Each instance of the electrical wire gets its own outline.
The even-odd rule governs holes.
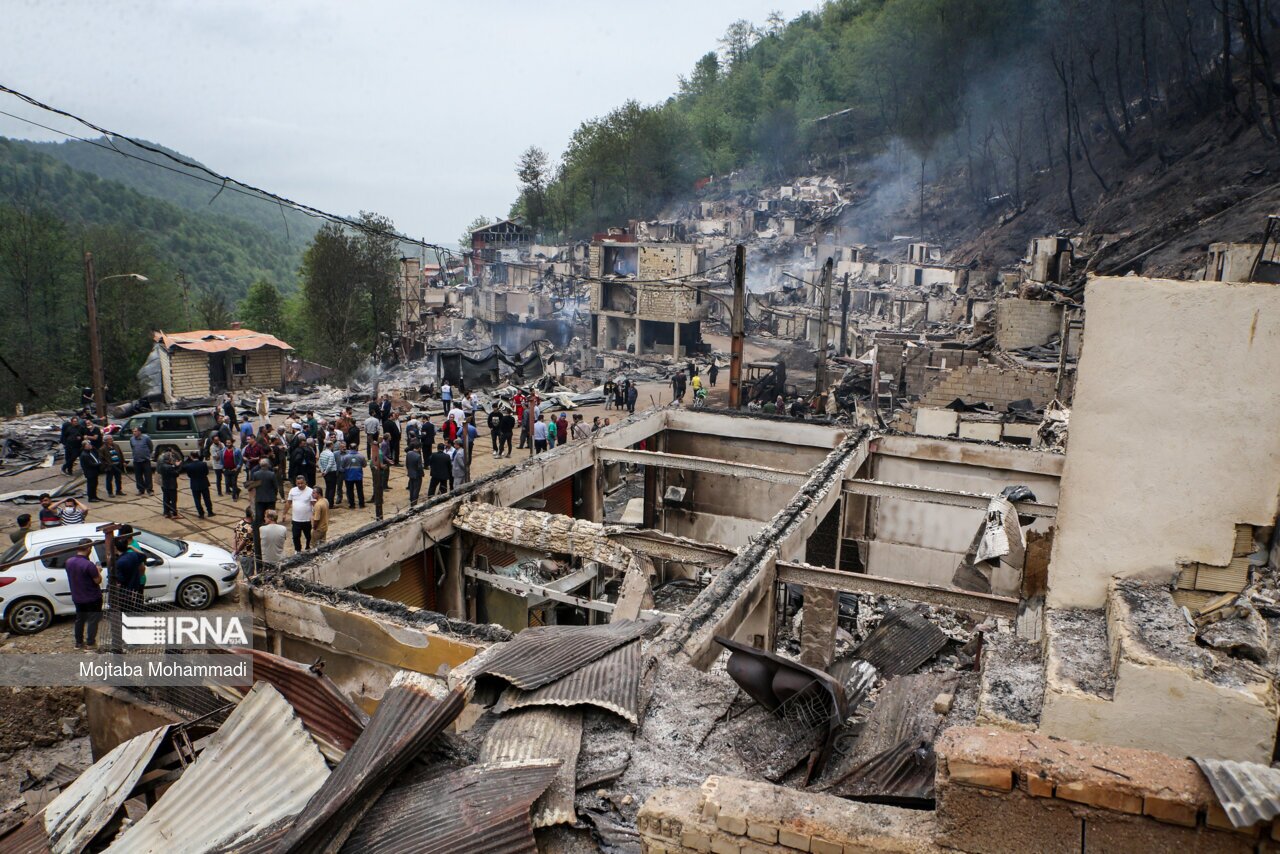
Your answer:
[[[108,144],[67,132],[16,114],[0,110],[0,114],[134,160],[203,182],[219,188],[210,203],[227,189],[249,198],[292,210],[377,237],[391,239],[465,261],[474,256],[474,252],[460,252],[451,248],[410,237],[394,230],[371,227],[365,223],[304,204],[217,172],[203,165],[183,158],[131,136],[104,128],[68,111],[52,106],[13,88],[0,84],[0,93],[7,93],[36,108],[70,119],[103,135]],[[611,282],[633,285],[681,283],[696,278],[704,278],[707,274],[731,265],[730,260],[707,270],[675,277],[641,280],[608,279],[570,275],[558,278],[581,283]],[[110,142],[112,138],[123,140],[141,149],[163,157],[186,168],[181,169],[122,150]],[[508,267],[543,272],[542,268],[530,264],[498,261]]]

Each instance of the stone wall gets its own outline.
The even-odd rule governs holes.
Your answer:
[[[999,299],[996,304],[996,341],[1002,349],[1009,350],[1046,344],[1051,338],[1061,333],[1062,306],[1051,301],[1018,299]]]
[[[1055,399],[1056,375],[1054,371],[1019,368],[1004,368],[988,364],[984,365],[966,365],[941,373],[935,383],[924,392],[920,401],[921,407],[943,407],[959,397],[967,402],[988,402],[999,412],[1004,412],[1012,401],[1029,398],[1036,407],[1043,407]],[[1063,394],[1069,398],[1069,383]]]

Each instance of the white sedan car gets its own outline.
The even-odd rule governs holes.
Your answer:
[[[95,541],[95,558],[101,566],[104,558],[104,537],[100,524],[84,523],[32,531],[0,556],[0,585],[0,614],[11,632],[25,635],[38,633],[50,625],[55,615],[72,615],[75,611],[64,563],[73,553],[68,550],[85,538]],[[149,601],[175,604],[184,610],[200,610],[210,607],[218,597],[233,591],[239,568],[232,554],[221,547],[170,538],[135,527],[133,540],[146,555],[145,598]],[[109,579],[104,571],[102,586],[106,588]]]

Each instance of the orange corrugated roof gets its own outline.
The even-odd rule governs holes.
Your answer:
[[[155,338],[167,349],[176,349],[192,350],[214,353],[232,350],[245,351],[269,347],[285,350],[293,350],[290,345],[268,334],[244,328],[221,330],[200,330],[178,333],[155,332]]]

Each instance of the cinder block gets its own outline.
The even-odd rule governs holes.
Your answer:
[[[777,843],[779,834],[777,828],[754,822],[748,822],[747,831],[747,836],[752,839],[770,844]]]
[[[1235,828],[1226,812],[1217,804],[1210,804],[1206,813],[1206,825],[1216,830],[1228,831],[1252,838],[1260,836],[1261,825],[1244,828]]]
[[[708,852],[712,851],[710,834],[697,831],[685,831],[681,837],[681,845],[686,848],[699,852]]]
[[[1013,785],[1013,773],[1011,769],[986,766],[954,760],[949,760],[948,765],[950,780],[956,783],[1007,792],[1011,790]]]
[[[1054,782],[1034,774],[1027,774],[1027,789],[1031,796],[1045,798],[1052,797],[1054,793]]]
[[[812,837],[810,851],[814,854],[843,854],[845,848],[841,843],[835,842],[817,837]]]
[[[729,837],[717,835],[712,838],[711,851],[715,854],[741,854],[741,846],[739,842]]]
[[[739,836],[746,835],[747,829],[747,822],[745,818],[738,816],[728,815],[723,813],[717,816],[716,823],[717,827],[727,833]]]
[[[1195,827],[1197,823],[1197,817],[1198,811],[1195,805],[1180,801],[1148,795],[1143,799],[1143,814],[1159,821],[1189,827]]]
[[[810,839],[809,835],[795,832],[781,827],[778,832],[778,843],[784,846],[803,852],[810,852]]]
[[[1066,783],[1056,786],[1056,797],[1069,801],[1130,814],[1142,815],[1143,801],[1141,797],[1097,784],[1080,781]]]

